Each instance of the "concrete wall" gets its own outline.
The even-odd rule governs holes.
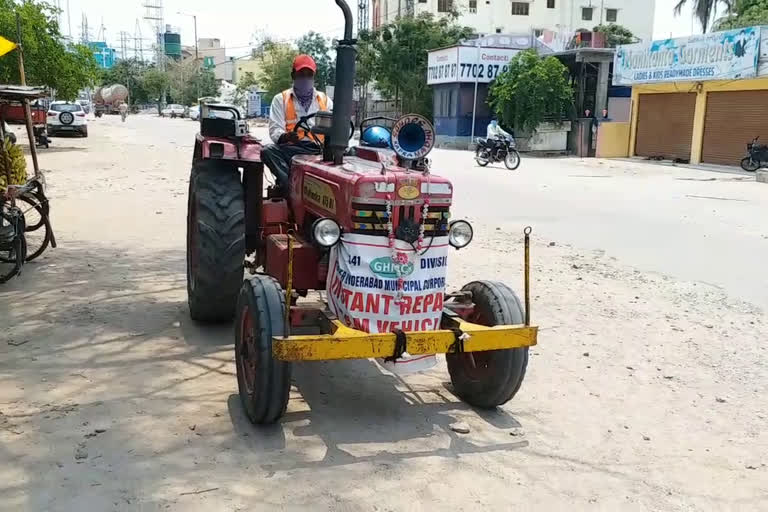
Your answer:
[[[628,122],[604,122],[599,125],[597,137],[597,142],[596,157],[601,158],[617,158],[629,156],[629,145],[631,124]]]
[[[453,0],[453,4],[459,13],[459,23],[473,28],[481,33],[489,34],[498,33],[529,33],[534,29],[543,29],[565,31],[575,31],[582,28],[590,30],[601,22],[601,6],[605,9],[619,9],[616,23],[626,26],[639,38],[650,41],[652,37],[655,12],[655,0],[603,0],[590,2],[586,0],[555,0],[554,8],[547,8],[547,0],[529,0],[529,16],[511,15],[511,5],[510,1],[476,0],[476,12],[470,12],[470,0]],[[406,0],[374,0],[371,7],[373,13],[380,12],[380,24],[391,22],[400,14],[406,14]],[[414,0],[415,13],[426,12],[438,14],[438,0],[428,0],[423,3],[419,0]],[[582,7],[594,7],[592,20],[582,20]],[[604,11],[602,19],[606,23]]]
[[[690,160],[690,164],[700,164],[701,160],[707,102],[707,93],[712,92],[743,91],[754,90],[768,90],[768,77],[754,79],[726,81],[714,81],[693,83],[689,82],[634,85],[632,93],[632,115],[630,139],[630,155],[634,157],[636,142],[639,98],[639,94],[660,94],[690,91],[697,94],[694,117],[694,123],[692,139],[692,150]]]
[[[251,58],[241,58],[233,60],[233,81],[236,85],[242,77],[248,72],[253,73],[254,77],[258,80],[260,69],[259,61]]]

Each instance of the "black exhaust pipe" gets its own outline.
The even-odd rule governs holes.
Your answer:
[[[331,153],[335,164],[341,164],[343,160],[343,155],[348,146],[350,123],[353,112],[353,93],[355,72],[356,50],[356,41],[352,38],[353,28],[353,22],[352,13],[349,6],[345,0],[336,0],[336,4],[341,8],[345,20],[344,39],[337,42],[337,54],[332,125],[330,139]]]

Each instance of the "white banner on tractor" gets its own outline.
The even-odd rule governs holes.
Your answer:
[[[370,333],[387,333],[398,329],[404,331],[426,331],[439,329],[442,315],[447,267],[448,237],[425,238],[425,249],[417,253],[410,244],[397,239],[394,251],[390,248],[386,237],[354,234],[344,234],[342,241],[331,249],[327,285],[329,308],[340,320],[350,327]],[[425,370],[436,364],[436,357],[432,355],[406,356],[393,362],[377,361],[386,369],[399,374]],[[403,295],[398,302],[399,289]]]

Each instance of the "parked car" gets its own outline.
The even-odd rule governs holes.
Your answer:
[[[194,121],[198,121],[199,120],[200,112],[200,107],[198,106],[194,106],[189,109],[188,114],[189,118]]]
[[[162,111],[162,116],[167,116],[173,118],[180,117],[184,117],[186,112],[186,108],[182,105],[176,104],[171,104],[165,107]]]
[[[91,107],[90,102],[87,100],[78,100],[78,102],[81,106],[86,114],[90,114]]]
[[[80,104],[76,103],[61,101],[55,101],[50,104],[47,116],[47,131],[49,136],[54,136],[61,133],[77,133],[84,137],[88,137],[88,125],[85,112]]]
[[[7,122],[3,121],[3,134],[4,132],[6,138],[10,139],[11,144],[16,144],[17,140],[16,134],[13,132]]]

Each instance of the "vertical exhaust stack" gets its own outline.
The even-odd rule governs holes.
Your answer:
[[[343,160],[343,153],[348,147],[350,123],[353,111],[353,94],[355,71],[356,49],[356,41],[352,38],[353,26],[352,13],[349,6],[345,0],[336,0],[336,4],[341,8],[345,21],[344,39],[338,41],[337,49],[336,76],[331,134],[330,139],[331,153],[335,164],[341,164]]]

